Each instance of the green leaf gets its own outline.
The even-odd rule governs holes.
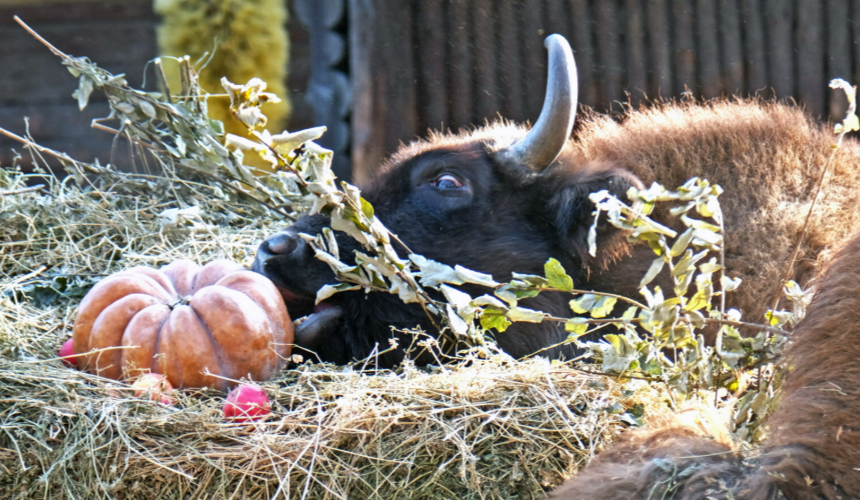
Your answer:
[[[474,306],[489,306],[497,308],[503,310],[507,309],[507,306],[497,299],[489,295],[485,294],[474,299],[470,302]]]
[[[693,228],[689,228],[676,239],[671,249],[670,254],[672,257],[676,257],[684,253],[691,240],[693,236]]]
[[[495,287],[499,285],[493,278],[491,275],[477,272],[463,267],[459,265],[455,265],[455,270],[459,279],[466,283],[471,283],[491,287]]]
[[[89,99],[94,87],[92,78],[84,74],[81,74],[79,80],[79,88],[71,95],[77,99],[79,107],[81,111],[87,106]]]
[[[709,296],[708,298],[705,291],[706,290],[702,289],[697,291],[691,299],[687,303],[684,308],[685,311],[696,311],[701,309],[709,305]]]
[[[507,311],[504,309],[491,306],[487,306],[482,311],[480,317],[480,323],[482,328],[486,330],[494,329],[501,333],[505,331],[512,323],[506,316]]]
[[[701,265],[699,267],[700,272],[706,274],[710,274],[720,270],[723,267],[715,262],[715,259],[711,259],[709,262]]]
[[[511,286],[516,288],[533,287],[544,288],[548,286],[548,280],[541,276],[526,274],[512,273],[513,280],[510,284]]]
[[[547,314],[543,312],[525,308],[518,307],[514,307],[506,312],[506,317],[512,321],[519,322],[523,322],[540,323],[546,318]]]
[[[357,290],[362,287],[359,285],[354,285],[347,283],[340,283],[336,285],[325,285],[317,291],[315,303],[316,305],[337,293],[350,290]]]
[[[361,206],[362,213],[366,216],[368,220],[373,220],[374,216],[374,209],[372,205],[368,201],[363,198],[360,198]]]
[[[716,225],[697,219],[690,218],[683,214],[681,217],[682,222],[688,227],[700,230],[707,231],[714,233],[720,233],[720,227]]]
[[[571,277],[566,274],[561,264],[556,259],[550,258],[544,266],[545,273],[549,286],[566,292],[573,290],[573,281]]]
[[[151,119],[155,119],[157,115],[155,107],[147,101],[143,100],[139,100],[137,103],[142,112]]]
[[[859,119],[858,115],[852,114],[844,120],[844,128],[845,128],[851,131],[859,131]]]
[[[518,296],[515,293],[514,289],[508,285],[504,285],[494,291],[494,294],[508,304],[509,306],[514,307],[517,305]]]
[[[592,308],[598,300],[598,296],[594,294],[585,294],[577,299],[569,301],[569,304],[574,313],[579,314],[584,314],[590,312]]]
[[[723,276],[722,280],[722,284],[724,291],[728,292],[736,290],[740,286],[742,279],[738,277],[734,278],[731,278],[727,276]]]
[[[585,318],[572,318],[567,320],[565,324],[565,328],[566,332],[572,333],[578,337],[586,333],[588,329],[588,320]]]
[[[514,289],[514,293],[517,299],[529,298],[537,296],[539,294],[539,290],[533,289],[526,290],[520,289]]]
[[[457,272],[452,267],[435,261],[416,254],[412,254],[407,257],[419,268],[421,274],[420,281],[423,286],[432,287],[438,287],[441,283],[446,283],[458,285],[464,282],[458,278]]]
[[[663,257],[658,257],[660,258],[655,259],[648,270],[646,274],[641,281],[637,289],[642,288],[649,284],[659,273],[663,268],[665,262]]]
[[[462,316],[472,314],[475,309],[469,304],[472,302],[472,298],[467,294],[458,290],[445,285],[441,285],[440,289],[443,293],[447,301],[455,307],[458,313]]]
[[[630,306],[623,314],[622,319],[627,322],[630,322],[636,315],[639,308],[636,306]]]
[[[593,306],[590,313],[593,318],[602,318],[607,316],[613,309],[617,301],[616,297],[601,297]]]

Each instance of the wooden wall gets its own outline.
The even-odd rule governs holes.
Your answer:
[[[684,91],[705,99],[729,94],[793,97],[822,119],[843,112],[844,99],[834,99],[835,109],[831,110],[832,93],[826,86],[836,76],[859,83],[859,0],[351,0],[351,76],[354,82],[353,147],[354,178],[367,179],[382,159],[400,143],[425,134],[428,129],[458,129],[500,116],[518,121],[535,120],[540,112],[546,78],[546,55],[542,40],[550,33],[562,33],[572,43],[579,72],[581,103],[603,111],[621,111],[623,101],[637,105],[647,99],[679,97]]]
[[[29,132],[41,144],[85,161],[98,157],[103,164],[109,162],[113,136],[90,128],[91,119],[105,116],[110,112],[103,96],[94,93],[90,104],[82,113],[71,95],[77,84],[75,79],[52,53],[18,25],[12,18],[17,15],[58,48],[74,56],[86,56],[115,74],[124,73],[132,85],[140,86],[144,64],[156,54],[154,30],[156,19],[149,1],[133,0],[123,2],[92,2],[58,3],[38,2],[0,7],[0,126],[22,136],[25,130],[24,118],[29,117]],[[9,165],[12,160],[12,147],[24,154],[21,144],[0,136],[0,164]],[[119,149],[127,156],[127,150],[123,144]]]
[[[541,107],[546,76],[545,35],[556,32],[566,35],[574,49],[580,75],[580,102],[600,110],[621,111],[621,102],[644,103],[644,98],[677,97],[687,90],[696,96],[712,97],[731,94],[792,96],[825,120],[842,112],[841,105],[831,109],[833,91],[827,89],[828,80],[838,75],[859,83],[859,0],[346,0],[349,65],[345,65],[353,92],[350,138],[354,178],[366,180],[398,144],[426,134],[427,129],[459,129],[501,116],[518,121],[536,120]],[[90,106],[81,113],[71,95],[77,83],[56,58],[12,21],[16,13],[59,48],[75,56],[86,55],[113,73],[125,73],[132,85],[140,86],[145,62],[157,55],[155,29],[159,18],[152,13],[152,0],[0,0],[0,126],[22,135],[25,115],[30,118],[30,131],[38,142],[86,161],[113,162],[122,168],[129,166],[126,146],[120,142],[112,158],[112,135],[89,128],[91,119],[108,113],[102,97],[95,95]],[[309,30],[293,14],[288,24],[291,46],[288,86],[293,107],[289,128],[293,130],[315,126],[314,103],[306,99],[312,64]],[[8,165],[18,144],[0,136],[0,163]]]

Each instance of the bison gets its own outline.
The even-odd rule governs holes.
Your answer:
[[[782,498],[798,500],[859,498],[859,365],[859,313],[861,289],[859,285],[859,239],[857,235],[840,250],[816,283],[817,291],[805,317],[793,333],[782,362],[789,372],[783,385],[779,404],[767,421],[767,438],[758,450],[745,452],[735,448],[719,424],[710,429],[702,423],[716,420],[709,413],[689,412],[677,415],[672,421],[646,431],[633,432],[602,454],[575,477],[550,495],[554,499],[579,500],[600,500],[644,498],[765,500]]]
[[[414,252],[434,260],[490,274],[499,281],[510,279],[512,272],[542,274],[544,263],[553,256],[573,277],[577,287],[638,297],[636,287],[654,257],[647,246],[629,244],[620,231],[608,226],[599,226],[597,257],[587,253],[587,235],[594,207],[587,196],[602,189],[623,198],[629,187],[648,185],[655,181],[673,188],[698,175],[727,189],[722,199],[726,225],[726,263],[730,276],[744,278],[740,290],[729,296],[728,306],[741,310],[750,320],[759,321],[777,292],[791,252],[800,233],[821,171],[833,149],[834,135],[795,106],[757,100],[663,103],[647,109],[629,110],[619,119],[587,112],[571,138],[577,106],[577,75],[571,50],[564,38],[553,34],[544,42],[549,51],[548,82],[543,110],[533,128],[502,121],[459,133],[436,133],[401,147],[383,166],[378,177],[363,188],[363,196],[374,205],[377,217]],[[418,327],[432,334],[439,333],[422,308],[385,293],[344,292],[315,307],[316,290],[336,280],[330,268],[316,258],[299,233],[316,234],[329,223],[325,216],[306,216],[260,244],[253,268],[277,283],[293,317],[308,316],[296,331],[296,343],[326,361],[344,363],[386,349],[394,336],[403,347],[413,340],[401,330]],[[851,139],[838,150],[811,225],[804,235],[792,277],[801,284],[811,279],[824,256],[858,226],[859,144]],[[500,348],[517,358],[539,353],[554,358],[569,358],[577,354],[573,345],[561,344],[568,334],[557,324],[517,323],[495,337]],[[524,306],[562,316],[569,314],[566,294],[547,293],[523,302]],[[403,349],[389,350],[378,357],[379,366],[392,366],[403,360]],[[342,256],[349,256],[359,245],[344,235],[338,236]]]

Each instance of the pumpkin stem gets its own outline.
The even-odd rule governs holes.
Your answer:
[[[179,295],[177,300],[168,306],[172,309],[179,305],[188,305],[190,300],[190,297]]]

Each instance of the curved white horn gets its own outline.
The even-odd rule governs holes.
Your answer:
[[[578,88],[576,66],[570,46],[564,36],[553,34],[547,37],[544,44],[548,51],[548,82],[542,110],[537,121],[527,135],[504,151],[506,157],[540,172],[557,158],[571,134],[576,113]]]

